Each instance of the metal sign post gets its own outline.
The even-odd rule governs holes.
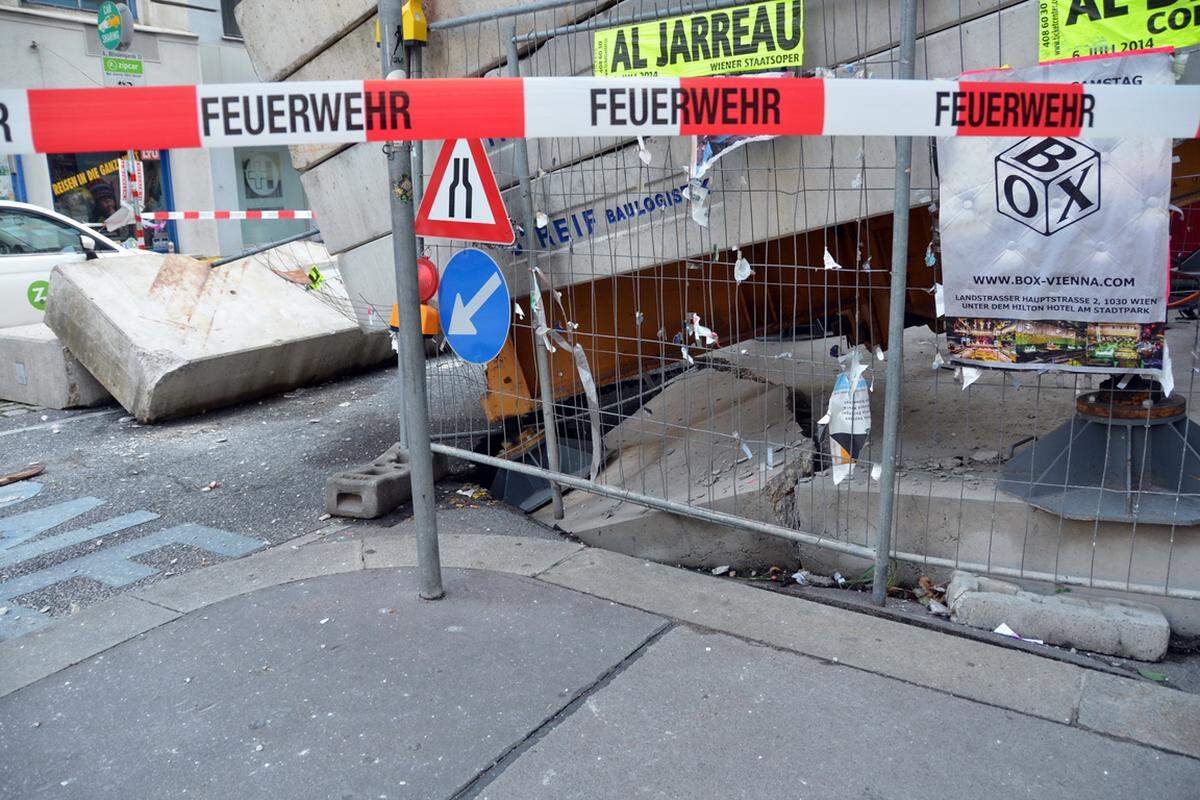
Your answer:
[[[397,339],[401,398],[401,446],[410,468],[420,579],[420,597],[430,600],[444,597],[437,533],[433,462],[428,417],[428,402],[426,393],[425,354],[420,321],[420,297],[417,266],[417,242],[414,227],[414,181],[412,167],[412,142],[391,142],[388,146],[389,187],[398,311]],[[382,34],[381,45],[382,72],[385,78],[402,79],[407,77],[406,54],[397,34],[402,28],[401,0],[380,0],[378,8]]]
[[[551,330],[552,303],[542,303],[542,292],[546,291],[553,295],[554,289],[547,278],[547,286],[540,286],[538,282],[537,227],[533,205],[532,182],[529,164],[527,139],[521,138],[515,142],[515,166],[520,183],[522,224],[525,231],[524,248],[527,256],[531,284],[530,301],[535,313],[536,324]],[[535,347],[542,419],[545,433],[546,463],[551,472],[558,473],[561,468],[553,401],[554,397],[550,368],[550,359],[545,347],[538,343]],[[520,76],[519,58],[514,21],[508,20],[504,27],[508,75],[515,78]],[[562,520],[565,516],[561,485],[551,481],[553,519]]]
[[[899,428],[904,357],[903,348],[907,285],[907,271],[911,196],[912,137],[897,136],[895,142],[896,153],[892,256],[886,379],[884,438],[881,458],[880,503],[873,581],[873,601],[882,607],[885,603],[889,579],[891,540],[896,492]],[[914,77],[916,23],[916,0],[904,0],[901,11],[899,62],[899,79],[910,80]]]

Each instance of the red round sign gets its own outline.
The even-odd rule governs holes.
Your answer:
[[[437,292],[439,281],[439,277],[437,268],[433,261],[427,257],[419,257],[417,262],[420,302],[427,303]]]

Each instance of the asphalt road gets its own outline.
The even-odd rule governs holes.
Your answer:
[[[411,507],[403,507],[384,518],[368,523],[326,518],[322,497],[323,482],[334,472],[374,459],[397,440],[395,370],[384,369],[187,419],[150,426],[139,425],[118,406],[74,412],[39,411],[0,417],[0,475],[38,462],[47,465],[44,475],[0,490],[0,609],[0,640],[25,633],[52,618],[125,590],[317,531],[394,525],[411,516]],[[465,505],[490,506],[472,525],[544,536],[554,535],[504,508],[456,495],[470,473],[438,484],[439,504],[451,510],[445,525],[455,526],[454,509]],[[39,488],[35,496],[12,503]]]

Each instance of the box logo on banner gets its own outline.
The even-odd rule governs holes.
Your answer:
[[[1048,236],[1100,210],[1101,190],[1100,153],[1079,140],[1067,138],[1046,137],[1042,138],[1028,138],[996,157],[997,210],[1002,214]]]
[[[1087,372],[1157,372],[1162,367],[1166,310],[1171,164],[1171,140],[1164,138],[1106,139],[1057,135],[1024,138],[958,137],[939,139],[938,156],[941,191],[940,225],[948,349],[956,363],[1020,369],[1053,368]],[[1108,84],[1128,80],[1147,85],[1173,84],[1172,57],[1164,53],[1065,62],[971,76],[973,81]]]

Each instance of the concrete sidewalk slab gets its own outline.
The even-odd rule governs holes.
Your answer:
[[[770,592],[591,548],[571,558],[540,576],[542,580],[690,623],[933,688],[963,697],[1067,724],[1072,722],[1082,686],[1083,669],[1023,653]]]
[[[333,575],[270,588],[206,608],[0,701],[0,797],[111,798],[149,797],[313,798],[449,797],[648,641],[666,624],[658,617],[522,578],[492,573],[448,571],[445,582],[453,602],[419,601],[414,569]]]
[[[1098,674],[1091,670],[994,645],[830,607],[794,597],[563,542],[494,535],[449,534],[442,537],[443,564],[471,569],[465,575],[517,574],[701,628],[710,629],[1018,713],[1035,716],[1200,759],[1200,698],[1159,686]],[[143,589],[130,599],[146,601],[132,607],[136,613],[164,614],[164,622],[187,610],[205,615],[210,604],[252,593],[237,600],[255,608],[270,587],[343,573],[394,576],[416,565],[413,537],[372,533],[359,539],[286,545],[237,561],[224,563]],[[37,638],[43,648],[59,654],[41,666],[14,669],[4,689],[10,692],[119,643],[120,633],[98,641],[78,637],[70,626],[75,617],[48,626]],[[13,663],[22,646],[15,642],[0,643],[0,665]],[[131,637],[157,623],[153,619],[127,633]],[[458,602],[453,591],[447,602]]]
[[[1151,781],[1156,799],[1192,800],[1200,777],[1198,762],[940,694],[930,690],[725,637],[675,627],[569,717],[510,764],[480,795],[491,800],[573,800],[638,796],[723,800],[730,798],[1009,798],[1115,798],[1144,796]]]
[[[1078,722],[1081,727],[1200,758],[1200,696],[1125,679],[1099,672],[1089,671],[1085,678],[1085,685],[1078,714]]]
[[[44,629],[4,644],[0,651],[0,698],[124,642],[144,632],[158,627],[179,617],[179,613],[127,595],[119,595],[89,607]]]

